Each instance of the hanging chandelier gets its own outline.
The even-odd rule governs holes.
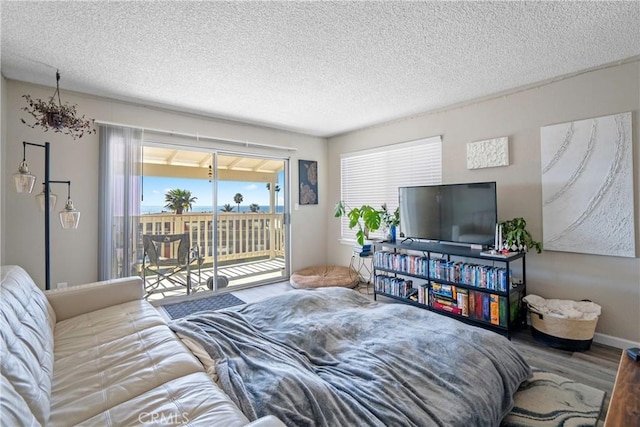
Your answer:
[[[74,139],[81,138],[85,133],[89,134],[96,133],[93,119],[86,119],[84,115],[80,117],[77,116],[76,106],[61,102],[59,88],[60,73],[57,69],[56,74],[56,89],[54,93],[48,101],[37,99],[32,99],[30,95],[23,95],[29,105],[22,109],[30,114],[36,121],[32,124],[27,123],[23,118],[21,122],[32,128],[42,127],[46,133],[50,129],[55,132],[59,132],[70,136]]]

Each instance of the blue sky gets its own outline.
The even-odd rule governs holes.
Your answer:
[[[213,184],[206,180],[144,176],[143,188],[144,199],[141,203],[141,207],[150,206],[165,206],[165,193],[170,189],[180,189],[189,190],[197,199],[193,206],[213,206]],[[264,206],[269,206],[269,192],[266,187],[266,183],[226,181],[220,181],[218,185],[218,205],[222,206],[227,203],[236,206],[233,198],[236,193],[241,193],[243,197],[242,207],[255,203]],[[284,194],[281,190],[278,194],[278,205],[283,206]],[[284,189],[282,171],[279,175],[279,187]]]

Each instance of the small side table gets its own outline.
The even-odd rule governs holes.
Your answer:
[[[360,283],[365,283],[367,288],[367,294],[370,283],[372,285],[373,273],[373,252],[363,256],[360,252],[353,251],[350,264],[350,268],[357,272],[359,279]]]

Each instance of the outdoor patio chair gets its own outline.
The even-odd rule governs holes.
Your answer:
[[[203,259],[197,246],[191,247],[188,233],[183,234],[166,234],[162,235],[150,234],[143,235],[143,247],[144,251],[143,262],[143,275],[147,297],[154,292],[165,292],[180,289],[186,289],[186,295],[190,294],[192,289],[192,269],[197,269],[197,286],[201,280],[201,267]],[[147,275],[156,276],[147,283]]]

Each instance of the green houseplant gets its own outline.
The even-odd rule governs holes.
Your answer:
[[[541,253],[542,249],[542,245],[539,241],[534,241],[530,233],[526,228],[527,223],[523,217],[517,217],[510,220],[501,222],[503,240],[507,249],[517,248],[517,250],[522,250],[527,251],[532,248],[535,248],[537,253]]]
[[[382,205],[381,214],[381,220],[387,227],[398,226],[400,222],[400,211],[398,206],[393,213],[389,212],[386,203]]]
[[[366,237],[368,237],[369,231],[375,231],[380,228],[382,221],[382,212],[375,209],[369,205],[363,205],[358,208],[350,208],[345,205],[343,201],[338,201],[335,206],[334,213],[334,217],[339,218],[346,215],[349,219],[349,228],[352,229],[357,226],[356,239],[359,245],[363,245]]]
[[[382,204],[381,216],[381,220],[386,226],[388,230],[388,236],[384,237],[390,242],[395,243],[396,237],[396,230],[400,222],[400,211],[398,206],[393,213],[389,212],[386,203]]]

